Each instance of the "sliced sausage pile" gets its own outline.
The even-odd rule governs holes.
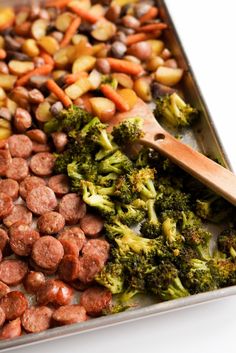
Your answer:
[[[0,231],[0,339],[14,338],[24,333],[36,333],[58,325],[63,325],[81,322],[91,317],[99,316],[111,304],[112,296],[108,290],[94,284],[94,278],[103,268],[108,258],[109,252],[109,244],[102,238],[103,220],[98,216],[87,212],[85,204],[77,194],[71,193],[67,176],[63,175],[53,175],[55,156],[49,151],[53,149],[47,144],[47,152],[34,152],[33,143],[38,135],[39,142],[48,140],[42,131],[33,129],[27,131],[27,135],[17,134],[12,135],[5,143],[0,150],[0,218],[1,222]],[[78,301],[77,289],[83,292]]]

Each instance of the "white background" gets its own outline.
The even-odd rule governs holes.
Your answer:
[[[133,352],[138,353],[145,352],[176,353],[235,353],[236,319],[236,296],[219,301],[152,318],[76,336],[30,347],[14,350],[18,353],[26,353],[30,352],[39,353],[60,353],[64,352],[109,353]],[[235,125],[236,115],[235,111],[236,97],[235,83],[236,79],[236,4],[235,0],[226,0],[222,1],[216,0],[166,0],[172,14],[175,23],[180,34],[187,53],[218,130],[226,150],[236,171],[236,148]]]

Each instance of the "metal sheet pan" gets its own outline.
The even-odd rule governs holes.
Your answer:
[[[127,322],[158,315],[172,311],[183,309],[183,308],[197,305],[219,299],[236,294],[236,286],[230,287],[195,295],[166,302],[153,304],[150,300],[145,301],[145,306],[121,313],[104,317],[93,319],[86,322],[55,328],[36,334],[28,334],[12,340],[8,340],[0,342],[0,349],[2,352],[28,345],[34,344],[69,336]],[[198,124],[193,131],[184,136],[184,141],[213,158],[219,160],[223,165],[231,170],[231,165],[223,149],[212,119],[200,91],[188,60],[167,8],[165,4],[164,0],[157,0],[157,4],[160,9],[161,16],[165,22],[169,24],[170,29],[166,31],[164,37],[167,44],[174,54],[181,67],[185,69],[185,73],[181,88],[185,96],[190,103],[201,111],[201,118]],[[29,0],[1,0],[0,5],[15,5],[33,3]]]

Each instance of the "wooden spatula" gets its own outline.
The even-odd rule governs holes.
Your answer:
[[[162,154],[169,158],[176,164],[218,194],[234,205],[236,205],[236,175],[220,165],[176,139],[159,125],[149,107],[140,99],[130,112],[116,114],[113,119],[109,121],[110,129],[124,120],[131,117],[139,117],[143,118],[144,122],[143,128],[145,135],[140,141],[141,144],[146,145],[158,151]]]

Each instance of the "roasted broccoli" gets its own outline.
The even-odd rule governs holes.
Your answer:
[[[196,214],[203,219],[215,223],[219,223],[227,220],[232,214],[233,210],[233,206],[228,203],[227,201],[220,197],[216,195],[214,195],[210,197],[205,199],[197,199],[196,202]]]
[[[221,232],[217,240],[219,250],[225,254],[226,254],[227,257],[231,257],[232,259],[236,259],[236,230],[233,228],[228,228]]]
[[[116,205],[117,217],[119,218],[120,222],[125,224],[129,226],[142,222],[145,217],[146,213],[146,204],[143,200],[139,199],[135,199],[132,203],[128,204],[117,203]]]
[[[99,165],[99,172],[103,174],[104,173],[114,173],[119,174],[124,173],[130,171],[132,167],[132,163],[130,159],[123,153],[119,150],[116,151],[116,152],[101,161]]]
[[[199,259],[190,259],[187,263],[182,263],[181,276],[182,280],[184,284],[191,294],[195,294],[198,293],[212,290],[217,289],[217,284],[212,275],[211,270],[207,262]]]
[[[83,200],[85,203],[92,207],[95,207],[104,217],[114,215],[115,213],[115,206],[114,204],[107,195],[105,195],[99,194],[97,189],[95,185],[91,182],[83,180],[81,180],[80,185],[81,185],[81,189]]]
[[[133,191],[132,188],[131,182],[129,176],[129,174],[125,174],[127,175],[122,175],[118,177],[115,185],[114,196],[118,201],[126,204],[130,203],[137,198],[138,198],[138,193]]]
[[[159,97],[156,101],[156,107],[154,113],[157,119],[160,118],[164,118],[166,122],[172,126],[177,127],[189,126],[194,120],[198,116],[198,111],[194,108],[184,102],[184,100],[176,93],[172,93],[174,94],[163,96],[165,97]]]
[[[180,280],[177,268],[170,262],[166,261],[167,262],[162,262],[158,265],[154,271],[147,276],[147,286],[150,291],[158,296],[160,299],[165,300],[177,299],[181,297],[185,297],[189,295],[188,289],[187,291],[184,287]]]
[[[183,235],[178,232],[177,227],[177,220],[173,219],[174,218],[166,217],[162,224],[162,231],[167,243],[170,248],[175,249],[179,251],[182,248],[184,240]],[[179,253],[175,254],[178,255],[178,254]]]
[[[212,275],[217,284],[221,287],[235,285],[236,283],[236,264],[228,259],[224,259],[213,257],[208,263],[209,266],[211,270]]]
[[[117,294],[123,292],[124,288],[124,282],[125,278],[124,273],[124,266],[120,263],[116,263],[108,262],[99,274],[97,274],[95,278],[96,282],[97,282],[102,285],[109,289],[112,293],[113,294]]]
[[[179,190],[172,190],[172,187],[167,187],[166,189],[165,185],[161,190],[161,192],[158,197],[156,203],[157,210],[162,211],[169,210],[182,211],[186,211],[190,209],[190,195],[183,192]]]
[[[151,199],[147,201],[147,207],[148,219],[144,221],[141,225],[140,231],[143,236],[147,238],[156,238],[161,232],[161,224],[157,216],[155,209],[155,199]]]
[[[212,235],[210,232],[203,228],[198,226],[189,226],[182,230],[182,234],[184,238],[187,245],[193,248],[197,252],[199,257],[203,260],[209,260],[211,256],[210,255],[210,241],[212,237]]]
[[[151,199],[156,197],[156,191],[154,183],[155,175],[155,170],[153,169],[147,168],[143,168],[138,170],[134,170],[129,176],[130,182],[132,186],[132,190],[135,192],[139,193],[141,198],[145,200]]]
[[[129,118],[125,120],[117,126],[114,127],[112,133],[114,140],[118,145],[122,147],[130,143],[132,143],[138,140],[144,136],[144,133],[142,129],[143,125],[143,119],[138,117],[133,117],[135,118]]]

